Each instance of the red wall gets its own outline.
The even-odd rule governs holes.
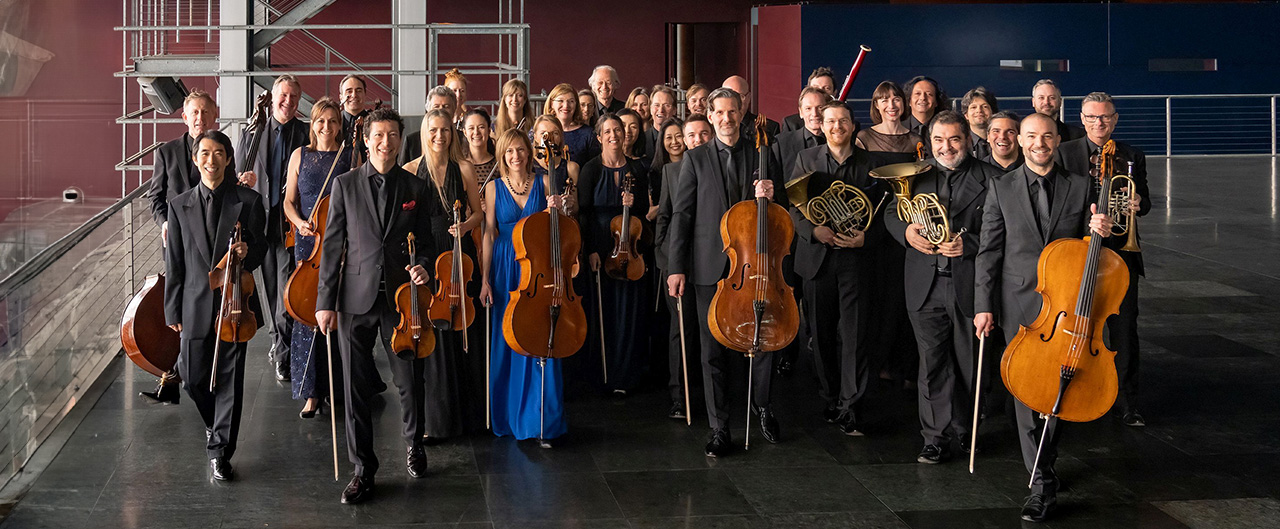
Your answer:
[[[762,7],[758,9],[758,68],[761,80],[757,87],[758,107],[761,113],[780,121],[783,117],[797,112],[797,95],[803,87],[797,85],[797,79],[803,79],[807,72],[801,72],[801,6],[797,5]]]

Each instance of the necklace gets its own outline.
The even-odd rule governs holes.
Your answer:
[[[523,183],[522,190],[516,191],[515,187],[512,183],[512,179],[508,176],[504,174],[503,179],[511,193],[517,196],[524,196],[529,192],[533,178],[526,179]]]

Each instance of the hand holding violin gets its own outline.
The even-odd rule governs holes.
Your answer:
[[[405,269],[409,271],[411,280],[415,285],[422,286],[426,286],[429,280],[429,276],[424,267],[420,265],[415,265],[411,266],[406,266]]]

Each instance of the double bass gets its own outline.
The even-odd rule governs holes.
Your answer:
[[[391,351],[398,353],[409,351],[413,352],[416,358],[425,358],[433,352],[435,347],[435,335],[432,329],[423,325],[424,315],[429,313],[432,297],[426,287],[417,285],[411,279],[396,290],[394,300],[400,319],[391,336]],[[410,258],[409,263],[416,263],[415,235],[409,232],[407,241]]]
[[[473,300],[467,295],[466,285],[473,276],[474,268],[473,260],[463,252],[461,247],[462,235],[460,231],[453,236],[453,248],[438,256],[435,263],[435,276],[438,282],[438,288],[432,299],[429,315],[434,327],[441,330],[464,331],[475,321],[475,311],[467,309],[473,306]],[[454,225],[460,225],[462,205],[459,200],[455,200],[452,211]],[[463,350],[468,351],[467,333],[462,331]]]
[[[144,371],[161,378],[161,387],[175,376],[172,374],[180,348],[180,333],[165,325],[164,302],[165,274],[148,275],[141,290],[129,301],[122,318],[121,327],[121,342],[128,358]]]
[[[1091,233],[1083,239],[1059,239],[1048,244],[1041,253],[1037,267],[1037,290],[1043,297],[1040,313],[1030,326],[1022,326],[1005,351],[1001,365],[1001,375],[1011,394],[1029,408],[1047,417],[1046,421],[1060,419],[1075,422],[1088,422],[1103,416],[1114,404],[1118,390],[1115,353],[1104,344],[1104,323],[1108,316],[1116,314],[1129,285],[1128,267],[1117,253],[1103,246],[1104,237]],[[1114,171],[1103,155],[1098,176],[1104,190]],[[1046,423],[1032,470],[1033,480],[1048,429]],[[1098,193],[1097,212],[1106,211],[1108,193]]]
[[[638,218],[630,214],[630,206],[624,205],[622,213],[611,220],[610,228],[614,241],[614,247],[610,254],[603,259],[602,266],[607,274],[614,279],[622,281],[635,281],[641,278],[645,270],[645,264],[642,255],[637,251],[636,242],[640,239],[642,232],[642,226]],[[634,183],[634,177],[629,170],[624,177],[621,187],[629,193]]]
[[[571,279],[578,271],[578,256],[582,242],[578,223],[559,208],[549,208],[521,219],[516,225],[512,234],[514,248],[521,275],[517,290],[513,291],[503,316],[503,333],[510,346],[520,354],[541,359],[567,357],[576,353],[585,343],[587,323],[581,299],[574,291]],[[539,147],[535,148],[534,157],[551,175],[551,194],[558,194],[558,184],[554,171],[568,158],[567,149],[553,145],[544,139]]]
[[[258,317],[256,304],[251,302],[255,287],[253,275],[243,267],[243,260],[231,249],[242,240],[241,225],[237,222],[227,247],[227,253],[208,275],[211,290],[219,291],[219,306],[215,328],[218,338],[215,342],[210,383],[210,392],[216,387],[220,348],[223,342],[235,344],[248,342],[255,336],[258,325]]]
[[[754,201],[742,201],[731,207],[721,219],[720,230],[725,252],[730,258],[729,275],[717,283],[717,290],[710,304],[707,323],[714,338],[728,348],[742,352],[753,362],[756,354],[780,350],[795,339],[799,324],[798,308],[791,287],[786,283],[782,273],[782,259],[789,253],[794,231],[792,219],[784,208],[758,196]],[[758,180],[767,179],[769,149],[764,116],[759,115],[756,122],[756,147],[760,156]],[[750,409],[748,409],[748,423],[746,444],[749,448],[749,431]],[[747,401],[750,408],[752,400],[749,393]]]

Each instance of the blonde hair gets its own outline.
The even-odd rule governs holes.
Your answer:
[[[211,95],[207,92],[199,88],[193,88],[184,99],[182,107],[184,108],[191,102],[201,99],[205,100],[216,107],[216,103]]]
[[[310,121],[314,123],[327,111],[333,111],[337,117],[339,122],[339,131],[337,140],[341,143],[341,108],[334,100],[327,96],[325,96],[316,101],[313,105],[310,112]],[[309,143],[308,148],[314,151],[318,148],[318,139],[314,131],[309,129]]]
[[[420,132],[422,155],[422,163],[435,162],[432,158],[432,151],[429,147],[429,121],[434,118],[444,119],[446,123],[446,132],[449,138],[449,143],[447,156],[449,161],[456,163],[464,159],[462,150],[457,131],[453,124],[453,116],[442,109],[432,109],[423,117]]]
[[[553,101],[558,97],[565,95],[571,96],[573,108],[570,123],[576,123],[581,124],[581,120],[578,95],[574,88],[569,83],[562,83],[555,86],[548,95],[544,105],[543,111],[545,115],[550,115],[554,116]]]
[[[508,129],[498,135],[495,152],[496,161],[499,174],[504,176],[510,174],[510,169],[505,157],[505,152],[513,143],[518,141],[524,145],[531,162],[532,160],[532,145],[527,135],[520,131],[515,129]]]
[[[553,128],[560,133],[560,140],[562,144],[564,140],[564,131],[562,126],[557,117],[551,114],[545,114],[540,116],[534,120],[530,128],[530,136],[536,130],[538,125],[543,122],[550,123]],[[531,138],[531,143],[537,139]]]
[[[501,133],[513,128],[518,128],[526,133],[531,125],[531,118],[533,114],[532,105],[528,98],[529,92],[527,85],[519,79],[512,79],[503,84],[495,126],[495,132]],[[526,100],[521,111],[521,116],[525,122],[522,126],[519,122],[513,123],[507,111],[505,101],[508,96],[514,94],[518,90],[523,91]]]

